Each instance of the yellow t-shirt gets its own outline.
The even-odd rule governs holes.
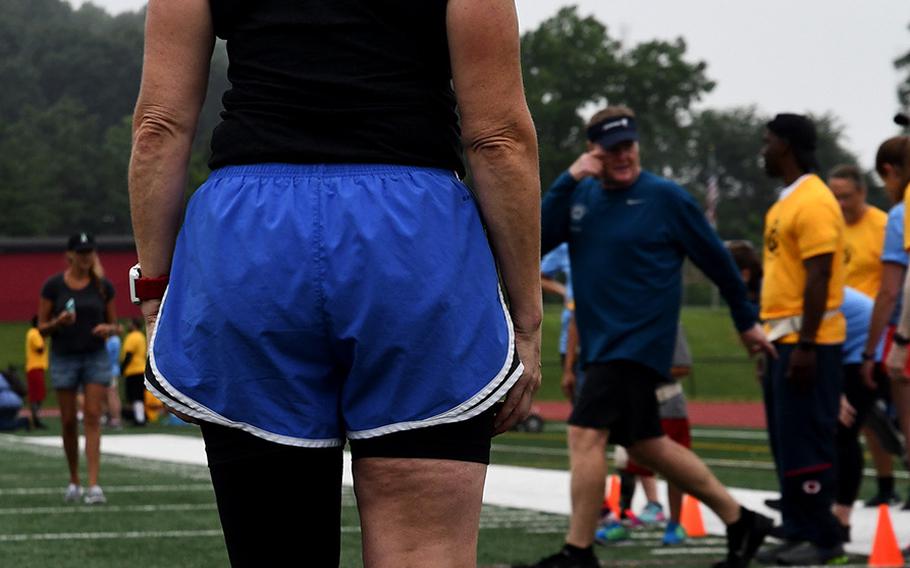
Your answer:
[[[830,190],[817,175],[810,174],[800,178],[769,210],[766,216],[764,238],[764,276],[761,294],[761,319],[769,320],[802,314],[806,277],[804,260],[823,254],[834,254],[826,310],[837,310],[841,305],[845,281],[844,250],[845,225],[840,207]],[[846,321],[841,313],[824,318],[817,332],[816,341],[822,344],[843,343],[846,333]],[[795,333],[780,339],[785,343],[796,343],[799,335]]]
[[[845,245],[846,285],[856,289],[874,299],[878,292],[881,283],[882,269],[881,255],[883,250],[886,226],[888,217],[887,213],[873,206],[869,206],[861,218],[855,224],[846,224],[845,237]]]
[[[125,360],[127,354],[132,352],[132,358],[130,362],[123,372],[123,376],[128,376],[144,374],[145,370],[146,356],[146,339],[143,333],[137,330],[135,330],[127,334],[124,340],[120,358],[121,362]]]
[[[36,369],[47,370],[49,356],[46,342],[40,333],[37,328],[31,327],[26,334],[25,346],[26,356],[26,372]]]
[[[904,249],[910,251],[910,216],[904,214]],[[910,207],[910,184],[908,184],[905,189],[903,200],[905,207],[905,214],[908,207]]]

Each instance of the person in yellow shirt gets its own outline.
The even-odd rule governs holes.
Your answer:
[[[875,298],[881,283],[882,269],[881,259],[888,216],[884,211],[866,202],[867,190],[861,170],[856,165],[839,165],[832,170],[828,177],[828,185],[835,196],[843,214],[846,225],[844,236],[845,242],[846,285],[862,292],[871,298]]]
[[[770,441],[781,486],[782,532],[786,539],[784,544],[761,549],[756,559],[788,565],[824,564],[845,558],[842,531],[832,512],[834,496],[836,452],[834,436],[842,386],[842,346],[846,333],[846,322],[840,311],[845,280],[844,251],[845,222],[835,197],[815,172],[819,169],[815,156],[817,136],[813,122],[801,115],[780,114],[767,124],[762,152],[767,175],[785,182],[779,198],[767,213],[764,234],[764,279],[761,292],[761,319],[766,322],[769,338],[775,342],[779,358],[769,360],[762,378]]]
[[[25,347],[26,372],[28,387],[28,398],[32,421],[34,427],[43,429],[47,426],[39,419],[40,408],[46,397],[46,384],[45,375],[48,368],[49,355],[46,343],[38,328],[38,318],[36,314],[31,321],[31,328],[26,332]]]
[[[146,338],[141,329],[142,321],[133,317],[127,324],[127,334],[123,342],[121,354],[121,374],[124,378],[127,398],[133,409],[134,421],[137,426],[144,426],[146,422],[144,377],[146,360]]]

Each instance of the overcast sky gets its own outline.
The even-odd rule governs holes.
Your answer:
[[[897,106],[895,91],[900,78],[891,64],[896,57],[910,50],[910,0],[764,0],[757,2],[706,0],[517,0],[522,32],[534,28],[565,4],[576,4],[583,15],[593,14],[610,29],[610,34],[631,43],[657,38],[685,37],[691,57],[708,62],[708,75],[718,83],[715,89],[700,105],[715,108],[753,104],[768,114],[785,111],[837,114],[846,128],[846,145],[861,157],[863,168],[871,168],[878,143],[897,132],[891,120]],[[111,12],[139,9],[146,0],[91,0]]]

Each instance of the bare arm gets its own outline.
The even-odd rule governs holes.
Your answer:
[[[554,279],[541,275],[541,286],[543,291],[549,293],[559,295],[564,301],[567,293],[566,288],[564,284]]]
[[[577,384],[577,377],[575,370],[578,358],[578,352],[579,338],[574,311],[568,324],[566,348],[565,358],[563,366],[563,373],[561,381],[561,389],[563,393],[569,401],[573,401],[575,396],[575,391]]]
[[[38,316],[38,329],[42,336],[47,336],[53,334],[61,325],[66,323],[61,321],[62,314],[55,317],[53,313],[53,302],[43,297],[39,299]],[[71,320],[73,318],[69,316]]]
[[[877,294],[870,321],[869,330],[864,352],[871,354],[875,352],[882,335],[894,310],[901,293],[906,270],[904,266],[891,262],[884,262],[883,267],[881,285]]]
[[[799,333],[799,339],[814,344],[818,331],[826,310],[829,283],[831,278],[833,253],[825,253],[804,260],[804,266],[806,270],[806,280],[803,303],[803,318],[802,327]],[[813,348],[799,346],[793,352],[790,358],[787,379],[798,389],[806,393],[813,388],[817,380],[817,354]]]
[[[132,220],[138,255],[144,276],[153,277],[168,274],[177,233],[180,225],[190,152],[199,113],[204,99],[214,39],[208,0],[150,0],[148,4],[142,81],[133,119],[133,147],[129,170],[129,189]]]
[[[803,321],[799,336],[801,340],[814,342],[826,309],[828,296],[828,290],[832,269],[833,254],[828,253],[815,256],[804,260],[804,266],[806,270],[806,282],[803,301]]]
[[[899,345],[896,340],[892,345],[890,352],[885,362],[886,369],[890,377],[895,380],[907,382],[910,378],[905,372],[908,349],[906,345]],[[896,333],[907,338],[910,333],[910,305],[907,304],[910,299],[910,271],[907,271],[908,276],[905,277],[901,291],[903,303],[899,320],[897,326]]]
[[[447,11],[447,24],[453,79],[462,124],[463,142],[474,180],[474,191],[488,231],[488,235],[509,299],[517,346],[525,371],[508,396],[497,421],[497,431],[503,431],[526,416],[530,409],[531,397],[540,385],[539,354],[542,310],[539,267],[540,251],[540,190],[536,135],[524,95],[521,75],[517,18],[514,2],[510,0],[449,0]]]

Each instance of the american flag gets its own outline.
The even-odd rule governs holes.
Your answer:
[[[714,227],[716,227],[716,209],[720,194],[719,196],[718,177],[713,173],[708,180],[706,191],[706,216],[710,224]]]

